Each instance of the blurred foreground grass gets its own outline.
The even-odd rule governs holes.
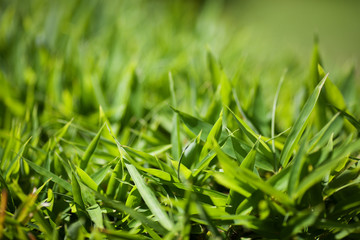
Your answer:
[[[304,58],[286,54],[266,60],[260,54],[246,50],[253,42],[251,33],[232,24],[231,6],[239,6],[234,2],[210,1],[100,1],[4,1],[0,1],[0,183],[2,189],[0,215],[0,238],[90,239],[215,239],[266,238],[285,239],[294,237],[327,239],[348,237],[356,240],[359,236],[359,155],[360,141],[358,137],[360,128],[355,67],[351,62],[329,76],[315,44],[312,57]]]

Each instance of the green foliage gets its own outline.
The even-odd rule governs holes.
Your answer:
[[[221,1],[107,1],[11,1],[3,0],[0,4],[0,181],[1,190],[0,211],[0,238],[11,239],[174,239],[233,239],[250,238],[273,239],[358,239],[360,235],[360,165],[359,113],[353,69],[343,78],[330,76],[320,64],[319,50],[316,42],[308,79],[304,77],[309,70],[291,67],[280,77],[287,63],[277,69],[264,65],[264,70],[259,70],[252,60],[236,59],[234,53],[244,48],[228,37],[231,22],[222,21],[221,6]],[[235,64],[228,67],[220,64],[214,51]],[[224,29],[224,39],[218,42],[212,29]],[[279,85],[269,80],[281,78]],[[268,78],[261,82],[259,72]]]

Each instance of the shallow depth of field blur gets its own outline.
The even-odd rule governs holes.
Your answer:
[[[358,96],[360,80],[360,2],[355,0],[254,1],[210,0],[132,0],[128,1],[72,0],[53,1],[39,0],[0,0],[0,183],[1,189],[0,214],[0,238],[75,239],[233,239],[265,238],[286,239],[340,239],[344,237],[358,239],[360,232],[359,163],[360,100]]]

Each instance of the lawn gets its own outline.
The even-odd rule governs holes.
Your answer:
[[[51,1],[41,0],[22,1],[0,0],[0,239],[246,239],[360,239],[360,139],[359,76],[357,62],[350,61],[334,69],[326,69],[326,61],[332,66],[339,60],[322,58],[322,32],[311,36],[312,47],[303,46],[308,54],[256,50],[254,35],[234,22],[239,4],[232,1],[187,1],[143,0],[121,1],[76,0]],[[347,44],[341,57],[346,58]]]

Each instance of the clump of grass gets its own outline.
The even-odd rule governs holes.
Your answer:
[[[204,21],[216,29],[220,20],[216,2],[176,4],[158,1],[158,16],[152,15],[153,5],[144,1],[112,2],[104,5],[97,1],[68,1],[52,3],[40,0],[25,3],[5,1],[0,11],[0,83],[2,87],[0,91],[0,185],[2,190],[0,205],[0,238],[15,239],[35,238],[40,239],[230,239],[253,238],[283,239],[298,238],[338,239],[346,237],[355,239],[359,238],[359,175],[360,123],[356,115],[359,110],[356,105],[353,74],[334,83],[321,65],[317,45],[315,45],[310,71],[301,91],[290,82],[297,70],[289,69],[278,85],[270,81],[267,93],[261,81],[248,82],[244,80],[252,66],[244,64],[231,78],[210,50],[204,47],[202,36],[211,36],[211,28],[203,28]],[[197,8],[187,13],[198,26],[194,27],[192,22],[181,22],[179,8],[185,11],[189,6]],[[281,79],[275,70],[268,73],[271,78]],[[139,26],[146,23],[149,29],[139,30]],[[180,33],[173,35],[175,25]],[[160,24],[165,32],[156,30]],[[152,16],[154,22],[145,22]],[[125,14],[119,16],[117,10]]]

